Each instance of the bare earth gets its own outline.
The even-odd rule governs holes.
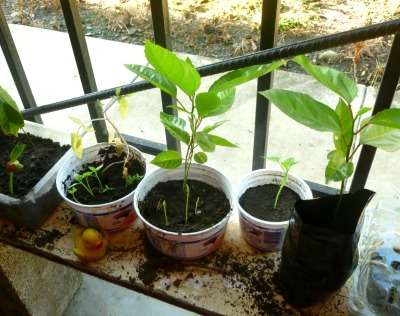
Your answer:
[[[225,59],[254,52],[259,49],[259,35],[261,0],[232,0],[228,1],[216,0],[170,0],[169,4],[173,50],[186,53],[221,59]],[[351,1],[341,0],[318,1],[314,0],[298,0],[286,1],[282,0],[278,46],[394,19],[400,18],[400,0],[355,0]],[[123,42],[142,45],[145,39],[153,39],[151,14],[148,1],[142,0],[78,0],[81,18],[86,35],[101,38]],[[308,55],[316,63],[334,67],[353,77],[360,83],[373,86],[379,84],[384,69],[393,35],[382,38],[335,48],[328,52],[318,52]],[[66,29],[59,0],[0,0],[7,22],[51,29],[65,32]],[[287,71],[300,71],[292,65],[287,64]]]

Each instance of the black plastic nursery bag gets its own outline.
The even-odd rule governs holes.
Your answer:
[[[290,304],[306,306],[318,302],[341,288],[356,268],[358,260],[358,243],[360,230],[362,225],[358,225],[360,217],[368,203],[375,193],[366,189],[343,195],[336,221],[336,225],[332,229],[338,196],[331,196],[307,200],[299,200],[295,205],[295,210],[290,221],[282,250],[282,260],[280,270],[280,282],[286,299]]]

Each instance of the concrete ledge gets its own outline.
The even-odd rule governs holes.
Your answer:
[[[53,316],[62,315],[76,292],[80,286],[82,278],[82,273],[12,247],[4,244],[0,243],[0,315],[51,315]]]

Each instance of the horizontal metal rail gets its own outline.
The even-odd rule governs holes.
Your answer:
[[[265,50],[248,55],[233,58],[197,68],[201,76],[204,77],[248,66],[268,63],[282,59],[290,58],[297,55],[304,54],[358,42],[394,34],[400,31],[400,19],[394,20],[353,30],[330,35],[302,42]],[[40,106],[36,108],[22,110],[22,115],[26,118],[59,110],[65,109],[84,104],[97,100],[103,100],[114,96],[117,88],[121,88],[120,94],[127,94],[155,88],[149,82],[139,82],[125,85],[87,94],[66,100]]]

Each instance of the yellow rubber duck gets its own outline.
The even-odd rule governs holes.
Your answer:
[[[104,257],[107,251],[108,239],[109,237],[107,232],[103,230],[101,232],[96,229],[92,228],[78,228],[75,233],[73,253],[82,260],[89,261],[95,261],[100,259]]]

